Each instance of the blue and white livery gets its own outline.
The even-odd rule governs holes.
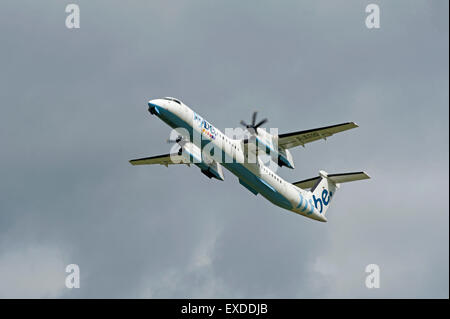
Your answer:
[[[220,180],[224,179],[222,166],[238,177],[239,183],[255,195],[260,194],[274,204],[282,208],[318,221],[327,222],[326,212],[341,183],[371,178],[365,172],[356,172],[340,174],[329,174],[323,171],[319,171],[319,176],[294,183],[287,182],[267,166],[262,159],[261,154],[277,165],[294,169],[294,161],[288,149],[326,138],[336,133],[358,127],[355,123],[351,122],[309,130],[273,135],[260,128],[267,120],[256,123],[256,113],[253,113],[252,124],[240,123],[245,126],[248,137],[235,139],[228,137],[201,116],[192,110],[178,99],[168,97],[148,101],[149,112],[162,120],[177,131],[178,137],[173,141],[180,146],[179,151],[161,155],[131,160],[131,165],[140,165],[159,164],[167,166],[173,164],[197,165],[206,176]]]

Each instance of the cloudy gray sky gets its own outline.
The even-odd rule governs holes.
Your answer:
[[[354,298],[432,297],[449,298],[449,180],[448,1],[440,1],[169,1],[75,1],[81,8],[81,29],[71,31],[65,27],[67,1],[6,0],[0,3],[1,116],[0,121],[0,297],[149,297],[154,298],[233,297]],[[176,96],[221,129],[237,126],[241,119],[248,120],[253,110],[270,119],[268,125],[285,132],[351,121],[358,122],[360,128],[293,150],[297,169],[278,171],[287,180],[294,181],[315,176],[320,168],[332,173],[366,169],[372,180],[343,185],[327,214],[329,223],[319,223],[280,209],[244,189],[233,175],[225,171],[225,182],[207,179],[196,167],[132,167],[127,161],[132,158],[166,153],[169,127],[147,112],[146,100],[163,96]],[[365,6],[371,2],[381,5],[381,29],[371,31],[365,27]],[[368,290],[365,286],[365,266],[374,262],[381,267],[381,288]],[[77,263],[81,271],[81,289],[65,289],[66,264]]]

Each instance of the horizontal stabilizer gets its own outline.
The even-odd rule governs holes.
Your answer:
[[[370,177],[367,173],[363,172],[349,172],[351,173],[332,174],[328,174],[328,178],[332,180],[333,182],[337,184],[339,183],[343,183],[361,180],[368,179],[370,179]]]
[[[352,173],[331,174],[327,174],[327,178],[336,184],[344,183],[354,181],[366,179],[367,179],[371,178],[364,172],[350,172]],[[313,178],[311,178],[294,183],[292,184],[296,186],[303,189],[309,189],[314,187],[322,177],[323,176],[318,176]]]

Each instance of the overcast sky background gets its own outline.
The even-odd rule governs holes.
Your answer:
[[[65,27],[67,1],[3,0],[0,5],[0,96],[2,103],[0,121],[0,297],[43,297],[184,298],[229,297],[346,298],[449,297],[449,180],[448,1],[440,1],[180,1],[74,1],[81,9],[81,29],[71,31]],[[292,182],[315,176],[320,169],[332,172],[366,170],[373,179],[342,185],[327,214],[328,223],[320,223],[286,211],[247,191],[230,172],[225,171],[225,181],[209,180],[195,167],[131,167],[128,159],[166,153],[169,127],[147,112],[147,100],[164,96],[176,96],[219,128],[236,127],[241,119],[248,120],[255,109],[270,120],[266,127],[277,127],[281,133],[353,121],[361,127],[292,151],[297,169],[279,169],[280,176]],[[381,29],[371,31],[365,27],[365,6],[371,2],[381,5]],[[381,267],[381,288],[368,290],[365,286],[365,266],[374,262]],[[69,290],[64,286],[66,264],[77,263],[81,271],[81,288]]]

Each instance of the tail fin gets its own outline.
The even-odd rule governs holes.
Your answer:
[[[312,199],[317,210],[324,215],[328,208],[332,198],[340,184],[342,183],[354,181],[371,178],[364,172],[356,172],[337,174],[329,174],[324,171],[320,171],[318,177],[312,178],[294,183],[292,184],[300,188],[305,189],[311,188]]]

